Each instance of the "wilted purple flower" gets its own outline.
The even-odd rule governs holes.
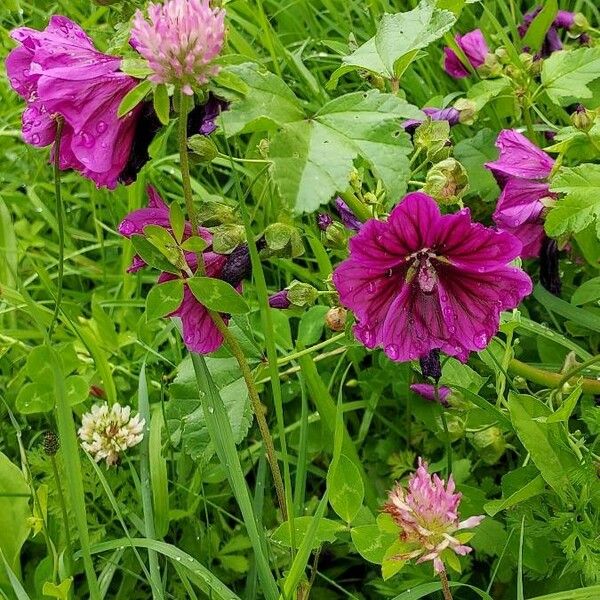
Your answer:
[[[183,340],[190,351],[205,354],[215,351],[223,344],[223,338],[210,316],[209,312],[194,296],[188,286],[184,284],[184,295],[181,305],[169,316],[177,316],[181,318],[183,329]],[[138,209],[127,215],[119,227],[119,231],[123,236],[130,238],[135,235],[143,235],[145,226],[156,225],[170,230],[169,209],[153,187],[148,187],[149,204],[146,208]],[[228,256],[217,254],[211,251],[204,251],[203,255],[206,277],[221,278],[224,268],[228,261]],[[192,252],[185,252],[185,259],[188,267],[192,273],[196,272],[198,264],[196,254]],[[129,272],[133,272],[146,265],[140,257],[135,257]],[[178,278],[172,273],[164,272],[159,276],[158,284]],[[200,228],[199,235],[210,244],[212,240],[211,234],[205,228]],[[184,239],[190,236],[192,232],[191,224],[186,223],[184,229]],[[226,323],[229,319],[228,315],[220,314]],[[238,281],[236,288],[240,291],[241,287]]]
[[[439,386],[437,392],[437,397],[436,399],[435,385],[424,383],[411,384],[410,389],[425,399],[433,402],[437,401],[445,407],[449,406],[448,399],[452,392],[450,388],[446,386]]]
[[[355,215],[347,204],[340,197],[336,197],[335,202],[336,208],[343,224],[347,228],[355,231],[359,231],[362,227],[362,223]]]
[[[209,135],[217,129],[216,120],[220,114],[229,108],[229,102],[216,96],[210,92],[207,101],[204,105],[196,107],[191,112],[189,116],[189,127],[191,130],[190,134],[199,133],[202,135]]]
[[[426,107],[421,110],[433,120],[438,121],[446,120],[451,126],[459,123],[460,115],[460,111],[453,107],[449,107],[442,109],[430,107]],[[423,120],[413,119],[404,121],[403,126],[406,132],[412,135],[418,126],[422,124]]]
[[[559,251],[557,241],[544,235],[540,251],[540,282],[544,288],[554,295],[560,296],[562,286],[561,281],[559,265]]]
[[[97,52],[92,41],[78,25],[64,16],[53,16],[44,32],[22,27],[12,31],[10,36],[21,44],[10,52],[6,60],[6,67],[12,88],[28,102],[22,118],[23,139],[32,146],[42,147],[53,144],[56,133],[56,114],[64,119],[59,158],[60,169],[76,169],[99,186],[114,188],[129,159],[141,107],[137,107],[122,118],[118,118],[117,110],[125,95],[137,85],[136,80],[120,71],[121,58]]]
[[[474,70],[484,64],[486,57],[490,52],[482,32],[480,29],[476,29],[464,35],[455,35],[455,41],[464,53]],[[450,47],[444,47],[444,69],[450,75],[456,78],[463,78],[469,76],[470,72],[463,64],[455,52]]]
[[[472,222],[469,209],[464,209],[455,214],[442,215],[436,202],[425,194],[417,192],[407,195],[392,211],[386,222],[370,218],[350,241],[350,257],[334,269],[333,280],[342,304],[353,311],[357,320],[354,330],[357,337],[368,348],[382,347],[393,361],[420,359],[436,348],[465,362],[470,351],[478,351],[486,347],[490,339],[498,331],[500,311],[516,307],[532,288],[531,280],[522,270],[507,265],[521,252],[521,242],[511,234],[497,231]]]
[[[557,29],[571,29],[575,23],[575,13],[567,11],[559,10],[552,24],[547,32],[540,51],[540,57],[549,57],[553,52],[561,50],[563,46],[558,33]],[[532,22],[542,9],[539,6],[524,14],[522,23],[518,27],[519,35],[523,38],[526,34]]]
[[[282,309],[287,309],[291,306],[291,302],[289,299],[287,290],[282,290],[277,292],[269,297],[269,305],[271,308]]]
[[[134,17],[131,39],[133,47],[148,61],[153,73],[149,78],[156,83],[180,85],[186,95],[193,95],[193,84],[204,84],[218,72],[218,66],[213,63],[220,52],[224,43],[225,26],[224,21],[225,13],[222,9],[211,8],[209,0],[168,0],[163,4],[150,4],[148,8],[149,21],[145,20],[142,12],[138,10]]]
[[[496,145],[500,151],[498,160],[484,164],[494,175],[499,184],[503,188],[493,217],[496,224],[501,230],[510,232],[521,240],[523,247],[521,254],[522,258],[538,257],[544,232],[542,221],[542,211],[544,206],[541,200],[546,197],[552,197],[547,180],[554,166],[555,161],[516,130],[502,130],[497,138]]]
[[[462,495],[455,492],[455,483],[450,475],[447,485],[436,475],[429,474],[427,463],[419,459],[418,468],[409,480],[407,488],[398,483],[389,493],[388,500],[383,508],[400,528],[400,539],[409,546],[407,550],[394,558],[398,560],[407,560],[416,559],[417,563],[433,561],[434,572],[440,573],[446,570],[440,554],[447,549],[463,556],[471,552],[472,548],[461,543],[458,531],[478,526],[484,518],[483,515],[471,517],[463,521],[459,520],[458,508]]]

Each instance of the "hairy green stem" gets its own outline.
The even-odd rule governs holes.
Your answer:
[[[59,242],[58,246],[59,254],[58,258],[57,293],[54,311],[49,329],[48,336],[50,340],[52,338],[54,329],[58,319],[63,295],[64,257],[65,234],[64,231],[64,209],[61,190],[60,151],[64,119],[59,115],[56,119],[56,128],[54,148],[53,147],[54,157],[53,164],[56,207],[56,212]]]
[[[267,458],[273,477],[278,501],[284,521],[288,519],[288,513],[284,486],[276,455],[274,444],[259,396],[252,372],[241,347],[219,314],[210,311],[210,315],[223,337],[229,349],[237,362],[247,387],[251,403],[263,441]]]
[[[550,372],[532,366],[513,358],[508,365],[508,371],[513,374],[520,376],[529,381],[554,389],[565,384],[563,374]],[[588,378],[582,378],[581,381],[583,393],[600,394],[600,381]],[[571,378],[572,374],[568,377]]]
[[[581,364],[576,366],[563,375],[561,379],[556,386],[559,392],[562,391],[563,386],[569,382],[573,377],[590,366],[600,361],[600,355],[597,355]]]
[[[439,573],[440,578],[442,586],[442,591],[444,596],[444,600],[454,600],[451,593],[447,576],[445,570]]]

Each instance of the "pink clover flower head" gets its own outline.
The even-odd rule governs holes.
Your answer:
[[[218,71],[218,67],[213,62],[223,48],[225,29],[225,10],[210,7],[210,0],[168,0],[164,3],[151,3],[148,8],[149,21],[145,19],[142,12],[138,10],[134,16],[131,40],[133,47],[148,61],[153,73],[149,78],[156,83],[173,84],[181,86],[185,94],[193,95],[193,84],[206,84]]]
[[[510,233],[500,232],[471,221],[469,208],[454,214],[442,215],[436,201],[422,192],[409,193],[393,210],[386,222],[370,218],[350,241],[350,256],[334,270],[333,281],[343,305],[354,312],[357,322],[354,328],[355,335],[368,348],[382,347],[390,359],[400,362],[419,359],[438,349],[463,361],[468,358],[469,352],[483,350],[498,329],[501,311],[515,307],[533,290],[530,277],[520,269],[507,265],[521,253],[521,242]]]
[[[464,53],[474,70],[484,64],[489,49],[482,32],[480,29],[476,29],[464,35],[455,35],[455,41]],[[453,77],[458,78],[463,78],[469,76],[470,72],[461,61],[456,53],[450,47],[444,47],[444,68],[447,73]]]
[[[117,117],[117,109],[125,95],[136,86],[136,80],[120,71],[121,59],[96,51],[92,41],[78,25],[64,16],[53,16],[44,32],[22,27],[12,31],[10,36],[20,44],[10,52],[6,60],[6,67],[11,86],[28,102],[22,118],[22,131],[25,142],[36,147],[48,146],[54,142],[56,134],[56,114],[64,118],[59,157],[61,169],[73,168],[95,182],[98,187],[114,188],[128,161],[141,107],[138,107],[122,118]]]
[[[223,344],[223,337],[212,320],[208,311],[193,295],[188,285],[184,283],[184,296],[181,304],[170,316],[176,316],[181,319],[183,331],[183,340],[190,351],[205,354],[213,352]],[[119,226],[119,232],[125,237],[130,238],[135,235],[143,235],[146,225],[157,225],[170,231],[169,209],[154,188],[150,186],[147,191],[149,200],[147,207],[136,210],[126,216]],[[221,278],[229,258],[206,249],[203,253],[206,277]],[[197,257],[195,253],[187,252],[184,256],[188,266],[193,273],[197,270]],[[142,258],[136,255],[128,271],[135,272],[146,265]],[[162,272],[158,279],[158,284],[178,278],[173,273]],[[200,228],[198,234],[210,244],[213,238],[208,230]],[[192,235],[191,223],[186,222],[184,230],[184,240]],[[237,281],[234,286],[241,292],[241,282]],[[223,319],[227,323],[230,315],[222,314]]]
[[[438,402],[445,407],[449,406],[449,398],[453,391],[447,386],[439,386],[437,392],[437,397],[436,399],[435,386],[427,383],[415,383],[410,386],[411,390],[425,399],[432,402]]]
[[[500,151],[498,160],[486,163],[486,167],[492,172],[502,189],[493,217],[498,229],[512,233],[523,243],[521,258],[530,258],[539,256],[544,233],[542,220],[543,198],[555,196],[549,190],[548,178],[554,166],[554,160],[516,130],[502,130],[497,138],[496,145]]]
[[[470,517],[463,521],[459,520],[458,508],[462,495],[456,492],[452,475],[447,484],[437,476],[429,473],[427,463],[419,458],[417,471],[409,479],[407,489],[398,483],[389,493],[388,499],[383,508],[384,512],[390,514],[394,521],[401,529],[400,538],[414,548],[394,558],[401,560],[417,559],[417,563],[433,561],[434,572],[439,573],[445,570],[444,564],[440,554],[448,549],[462,556],[471,552],[472,548],[463,544],[456,536],[456,532],[478,526],[484,518],[484,515]]]

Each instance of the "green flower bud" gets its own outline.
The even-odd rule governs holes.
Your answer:
[[[492,53],[488,53],[485,58],[484,63],[479,67],[477,69],[478,74],[483,78],[490,78],[499,77],[502,73],[502,65],[499,59],[496,55]]]
[[[300,307],[307,306],[314,303],[318,296],[318,290],[309,284],[304,283],[294,280],[287,289],[287,298],[292,304]]]
[[[322,239],[324,244],[330,248],[339,249],[345,249],[347,245],[348,235],[348,231],[342,223],[336,221],[328,226],[326,230],[322,232]]]
[[[245,230],[243,226],[235,224],[226,224],[215,227],[211,231],[213,235],[212,241],[213,249],[217,254],[229,254],[242,243],[245,242]]]
[[[452,204],[457,203],[468,190],[468,176],[464,167],[455,158],[448,158],[432,166],[427,175],[423,192],[431,196],[439,202],[443,204]]]
[[[270,256],[274,256],[290,258],[296,258],[304,253],[304,247],[301,236],[298,230],[294,227],[285,223],[273,223],[266,228],[264,234],[265,240],[267,247],[265,253]]]
[[[188,147],[193,153],[195,159],[200,162],[204,162],[208,163],[213,161],[218,156],[219,152],[215,144],[209,137],[200,134],[196,134],[188,138],[187,143]]]
[[[472,444],[479,454],[481,458],[485,463],[490,465],[494,464],[501,458],[505,451],[506,447],[506,442],[502,433],[498,427],[490,427],[484,430],[476,432],[471,439]]]
[[[505,48],[503,47],[499,47],[495,50],[495,54],[499,62],[504,65],[508,64],[510,62],[510,58],[509,54]]]
[[[462,98],[455,101],[454,108],[459,111],[459,123],[469,125],[473,124],[478,111],[477,109],[477,105],[474,101],[465,98]]]
[[[572,114],[571,113],[570,119],[574,127],[581,131],[586,132],[590,130],[594,123],[595,115],[593,111],[590,111],[581,105],[580,104]]]

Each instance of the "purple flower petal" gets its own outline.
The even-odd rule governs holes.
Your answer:
[[[484,64],[487,54],[490,52],[483,34],[480,29],[476,29],[462,36],[458,35],[455,38],[456,42],[466,56],[473,68],[477,68]],[[444,50],[444,68],[448,74],[456,78],[462,78],[467,77],[470,73],[453,50],[447,46]]]
[[[436,401],[435,386],[431,384],[422,383],[411,384],[410,389],[425,399],[434,402]],[[450,388],[446,386],[440,386],[438,389],[437,401],[444,406],[449,406],[448,399],[452,392]]]

